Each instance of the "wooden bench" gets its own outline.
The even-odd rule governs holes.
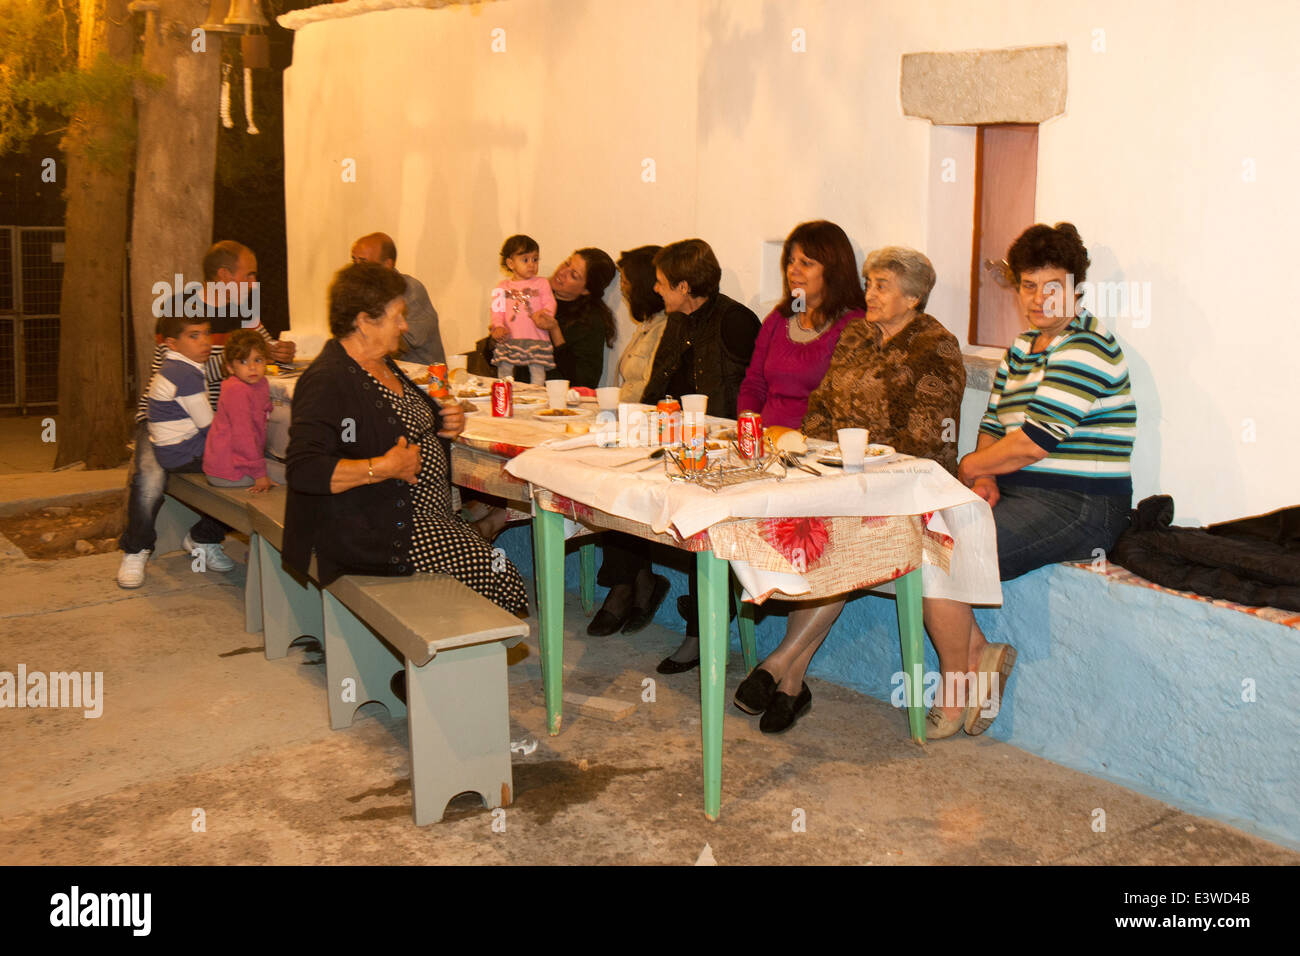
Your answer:
[[[211,486],[202,474],[170,474],[167,481],[164,502],[155,523],[156,537],[155,556],[183,549],[183,540],[202,513],[215,518],[243,534],[253,534],[249,505],[256,499],[248,489],[224,489]],[[245,589],[245,628],[247,633],[257,633],[263,628],[262,591],[256,552],[250,541],[250,546]]]
[[[281,487],[247,500],[251,523],[250,555],[257,554],[266,657],[284,658],[292,641],[305,634],[319,638],[324,650],[330,724],[334,730],[348,728],[361,704],[381,702],[393,717],[408,716],[415,823],[419,825],[440,821],[449,800],[461,792],[477,792],[489,808],[511,804],[513,787],[509,743],[509,719],[505,650],[530,632],[527,624],[449,576],[422,574],[401,578],[344,576],[322,592],[317,584],[314,563],[305,579],[283,567],[282,559],[286,491]],[[404,703],[392,692],[392,676],[405,665],[408,703]]]
[[[529,634],[529,625],[456,580],[444,575],[419,574],[409,578],[344,576],[323,591],[326,672],[331,727],[339,730],[352,724],[357,707],[374,700],[385,705],[392,716],[408,715],[414,819],[417,826],[441,820],[448,802],[459,793],[476,792],[488,809],[511,804],[513,791],[505,649]],[[390,685],[396,666],[405,661],[406,705],[396,697]]]

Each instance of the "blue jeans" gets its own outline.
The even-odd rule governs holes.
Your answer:
[[[1123,495],[1106,496],[1076,491],[1007,484],[1000,487],[1000,499],[993,509],[1001,580],[1011,580],[1047,564],[1093,559],[1095,550],[1108,551],[1128,525],[1131,496]]]
[[[130,472],[127,528],[119,540],[119,548],[128,553],[136,553],[142,550],[153,550],[156,544],[155,520],[162,506],[168,473],[158,461],[149,437],[147,423],[139,423],[136,428],[134,456]],[[191,529],[191,538],[196,543],[221,543],[227,529],[224,524],[208,516],[203,516]],[[180,473],[202,473],[202,456],[173,471]]]

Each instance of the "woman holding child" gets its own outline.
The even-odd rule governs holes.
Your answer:
[[[405,330],[403,277],[379,264],[362,262],[338,271],[329,290],[329,321],[333,336],[300,380],[294,395],[287,472],[288,493],[283,551],[285,563],[305,573],[315,552],[322,586],[347,573],[400,576],[418,571],[449,574],[511,612],[524,611],[528,602],[521,577],[513,565],[494,554],[492,546],[451,511],[449,439],[463,431],[465,414],[456,406],[441,407],[403,374],[391,358]]]

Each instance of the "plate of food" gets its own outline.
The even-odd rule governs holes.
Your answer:
[[[543,406],[547,404],[547,400],[544,395],[538,396],[522,395],[516,394],[512,397],[514,405],[519,406],[530,407]]]
[[[896,450],[891,446],[873,443],[868,445],[865,453],[864,464],[878,463],[893,458],[896,454]],[[835,467],[843,467],[842,453],[838,445],[833,445],[820,453],[816,459],[819,463]]]
[[[476,398],[489,398],[491,395],[490,389],[484,389],[472,386],[463,386],[455,388],[455,394],[457,398],[465,399]]]
[[[566,408],[560,409],[542,408],[531,412],[534,416],[540,419],[550,421],[571,421],[582,418],[588,418],[594,416],[595,410],[588,408]]]

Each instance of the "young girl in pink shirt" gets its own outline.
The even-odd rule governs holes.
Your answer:
[[[553,316],[556,310],[556,303],[548,281],[538,277],[539,247],[536,241],[525,235],[513,235],[506,240],[501,250],[500,259],[502,267],[511,277],[501,281],[493,290],[491,304],[491,335],[496,344],[493,359],[500,379],[514,376],[516,366],[529,366],[532,384],[543,384],[546,370],[555,367],[552,344],[548,333],[537,326],[532,317],[541,314]]]
[[[217,487],[251,487],[253,493],[265,492],[274,486],[266,473],[265,450],[267,423],[271,408],[268,383],[265,377],[268,354],[266,340],[257,331],[242,329],[230,334],[224,345],[223,358],[230,375],[222,382],[217,409],[207,436],[202,466],[210,484]]]

